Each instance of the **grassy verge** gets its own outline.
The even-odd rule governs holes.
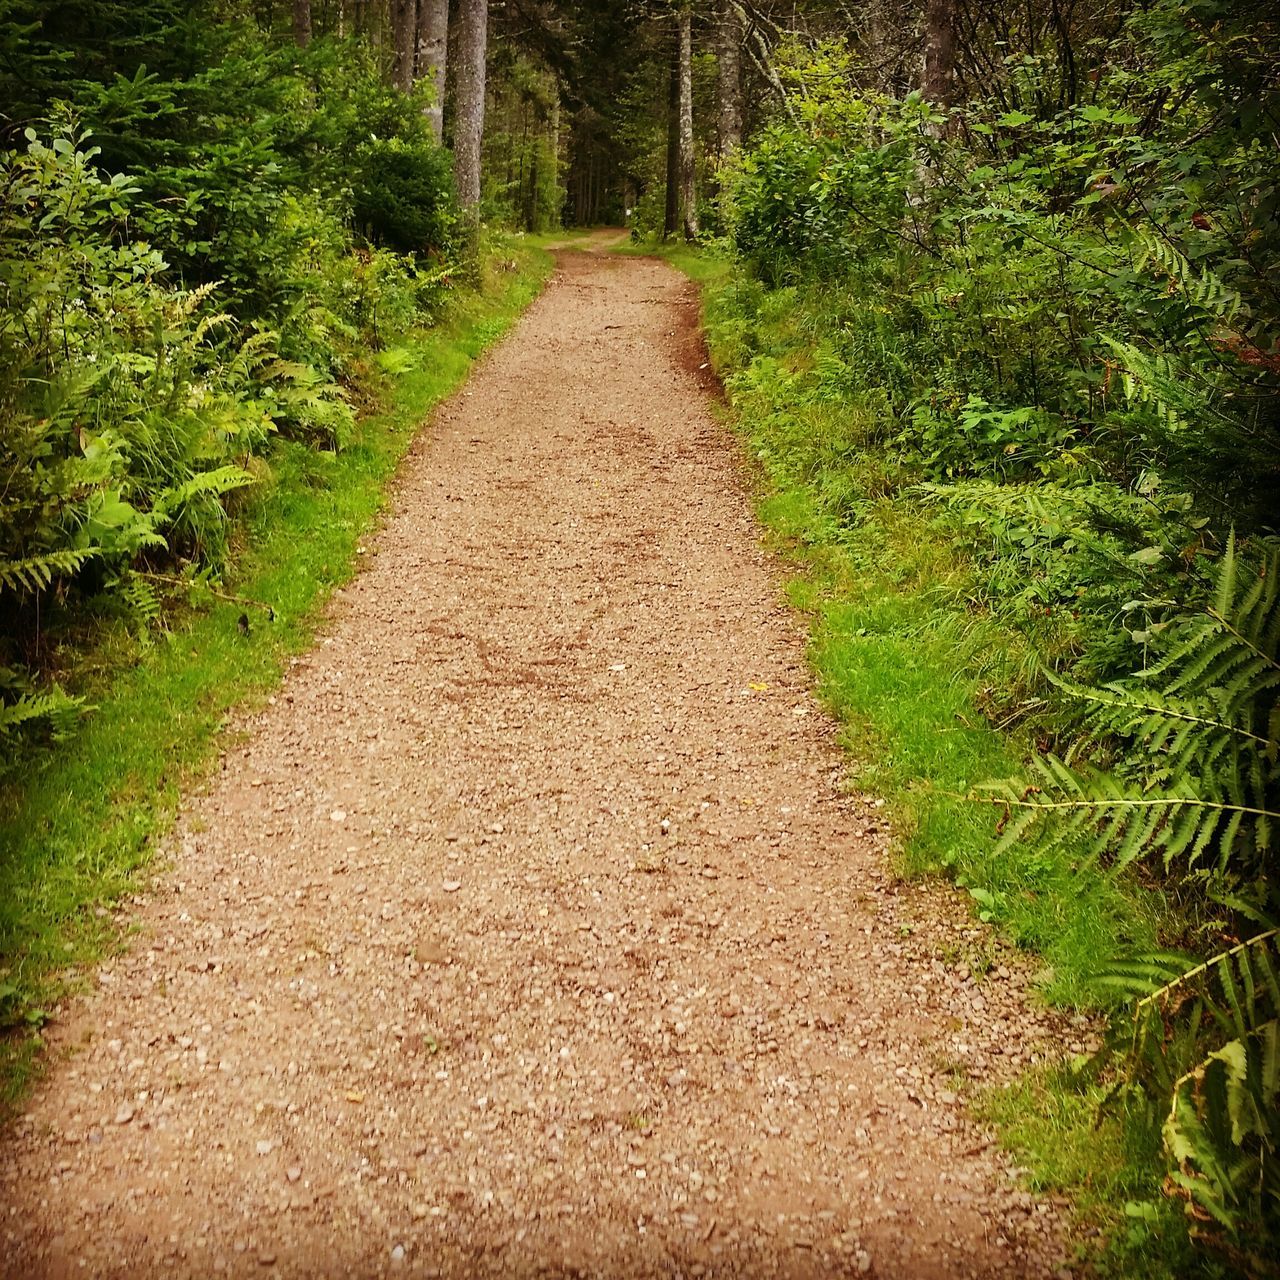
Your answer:
[[[1190,1246],[1185,1218],[1177,1204],[1161,1195],[1159,1177],[1152,1172],[1164,1168],[1159,1129],[1148,1116],[1106,1108],[1107,1090],[1102,1084],[1081,1082],[1066,1066],[1040,1067],[1008,1087],[987,1090],[975,1100],[978,1117],[995,1128],[1004,1146],[1023,1170],[1032,1192],[1064,1196],[1071,1202],[1076,1239],[1075,1260],[1094,1274],[1125,1280],[1141,1277],[1153,1280],[1219,1275]]]
[[[370,529],[385,501],[385,488],[425,415],[465,379],[473,361],[508,329],[541,288],[552,261],[529,239],[501,249],[502,268],[487,270],[477,290],[458,294],[440,325],[402,340],[413,353],[415,366],[387,387],[380,410],[361,421],[356,442],[339,454],[325,454],[284,442],[271,459],[271,473],[242,510],[236,536],[243,549],[226,587],[275,611],[248,610],[249,634],[240,627],[242,605],[212,598],[151,644],[119,633],[108,634],[85,662],[84,681],[96,710],[77,735],[0,790],[0,1011],[12,1029],[0,1039],[0,1112],[19,1101],[39,1060],[40,1027],[77,972],[118,941],[121,929],[109,907],[139,887],[141,873],[175,817],[181,795],[210,770],[230,711],[264,696],[277,684],[288,658],[309,646],[321,608],[333,588],[350,578],[357,564],[361,536]]]
[[[1080,872],[1067,854],[997,853],[997,812],[967,797],[986,780],[1020,775],[1039,725],[1029,716],[1036,674],[1036,652],[1027,637],[982,609],[973,571],[917,498],[882,485],[872,407],[828,395],[813,373],[814,352],[826,323],[821,296],[792,290],[762,291],[714,256],[679,246],[663,253],[701,287],[711,360],[727,386],[731,423],[759,465],[758,509],[772,541],[796,566],[787,593],[811,621],[811,658],[823,697],[841,722],[856,786],[884,798],[902,839],[905,873],[942,872],[970,889],[979,915],[1043,958],[1042,991],[1054,1003],[1090,1009],[1099,998],[1092,981],[1100,962],[1130,949],[1154,950],[1164,904],[1155,890],[1135,880]],[[1030,1076],[1012,1089],[980,1096],[977,1102],[1038,1190],[1067,1195],[1075,1205],[1085,1253],[1097,1269],[1124,1276],[1186,1274],[1186,1231],[1174,1206],[1160,1198],[1159,1135],[1147,1117],[1114,1117],[1094,1126],[1102,1090],[1060,1069]]]
[[[906,872],[945,872],[969,888],[982,915],[1046,958],[1043,989],[1056,1002],[1090,1005],[1097,962],[1133,944],[1153,944],[1158,917],[1153,896],[1130,881],[1078,873],[1071,861],[995,853],[998,811],[968,798],[985,780],[1019,775],[1038,727],[1016,711],[1035,673],[1035,655],[1026,637],[981,610],[970,567],[911,494],[876,495],[876,454],[856,405],[815,393],[809,382],[813,335],[823,327],[814,299],[786,290],[745,301],[729,263],[681,248],[667,256],[703,286],[706,327],[712,360],[728,387],[734,425],[761,468],[760,513],[775,543],[797,563],[788,594],[813,623],[811,655],[825,700],[840,718],[857,783],[891,804],[903,840]]]

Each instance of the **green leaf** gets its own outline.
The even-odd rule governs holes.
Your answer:
[[[1154,565],[1163,561],[1165,557],[1163,549],[1158,546],[1148,546],[1130,554],[1129,559],[1139,564],[1146,565]]]

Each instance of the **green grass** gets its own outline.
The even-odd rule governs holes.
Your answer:
[[[210,598],[164,636],[146,647],[120,633],[107,635],[83,663],[94,711],[74,738],[49,752],[36,767],[6,782],[0,796],[0,1012],[11,1028],[0,1041],[0,1110],[20,1100],[41,1058],[39,1028],[80,970],[120,940],[120,926],[110,907],[140,887],[150,860],[172,825],[181,797],[215,762],[230,711],[263,698],[277,684],[289,657],[309,647],[321,607],[334,587],[349,579],[358,563],[359,544],[385,503],[385,487],[429,410],[465,379],[474,359],[506,331],[540,289],[552,262],[546,253],[528,244],[502,247],[500,256],[517,269],[489,270],[477,290],[458,294],[440,325],[402,340],[414,352],[416,367],[388,386],[381,411],[363,419],[354,444],[335,456],[285,442],[271,457],[271,474],[242,511],[235,538],[243,548],[225,588],[274,609],[275,621],[253,608],[248,636],[237,626],[243,606]]]
[[[1040,985],[1046,1001],[1091,1009],[1100,1000],[1093,979],[1100,965],[1128,949],[1154,951],[1166,902],[1152,887],[1076,866],[1067,852],[997,851],[998,811],[971,798],[984,781],[1022,775],[1038,727],[1018,709],[1029,703],[1039,676],[1032,640],[983,609],[974,570],[915,499],[884,484],[871,406],[829,402],[815,386],[812,355],[825,325],[821,298],[790,289],[763,292],[714,255],[680,245],[659,251],[701,286],[711,359],[729,391],[728,419],[757,463],[757,506],[772,544],[795,565],[787,595],[811,621],[810,655],[821,695],[841,723],[854,787],[884,799],[901,841],[904,873],[945,873],[970,890],[978,914],[1042,959]],[[1156,1128],[1131,1116],[1094,1125],[1102,1091],[1062,1070],[1031,1075],[1010,1089],[987,1092],[979,1104],[1037,1190],[1065,1194],[1075,1206],[1084,1255],[1104,1274],[1161,1277],[1187,1273],[1186,1231],[1179,1210],[1158,1195],[1163,1165]]]
[[[1043,1194],[1066,1193],[1071,1201],[1077,1238],[1076,1262],[1088,1264],[1095,1273],[1131,1280],[1173,1280],[1177,1277],[1211,1274],[1191,1248],[1181,1205],[1162,1196],[1149,1171],[1163,1164],[1157,1124],[1146,1115],[1110,1111],[1104,1105],[1107,1090],[1098,1085],[1081,1084],[1065,1066],[1036,1069],[1011,1086],[983,1094],[977,1103],[979,1117],[997,1128],[1006,1147],[1028,1166],[1027,1183],[1031,1190]]]

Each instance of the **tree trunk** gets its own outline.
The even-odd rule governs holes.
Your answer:
[[[739,12],[732,0],[719,0],[716,29],[717,47],[717,107],[719,156],[721,161],[742,144],[741,48],[742,30]]]
[[[664,239],[678,233],[680,221],[680,179],[679,166],[680,152],[679,141],[680,71],[679,42],[678,37],[673,46],[670,73],[668,104],[668,125],[664,233]]]
[[[680,200],[683,218],[683,234],[687,241],[695,241],[699,234],[696,195],[696,177],[693,130],[691,8],[684,4],[678,12],[679,46],[679,156]]]
[[[417,0],[417,55],[416,76],[429,79],[433,92],[433,102],[426,109],[426,115],[437,143],[442,141],[448,43],[449,0]]]
[[[406,93],[412,92],[414,77],[414,59],[417,18],[417,0],[392,0],[392,18],[394,45],[394,56],[392,82],[397,88]]]
[[[551,172],[551,189],[553,204],[550,214],[549,227],[557,227],[561,225],[563,216],[564,192],[561,182],[560,140],[561,124],[561,97],[559,85],[557,84],[550,117],[549,128]]]
[[[312,38],[312,17],[310,0],[293,0],[293,28],[295,41],[300,48],[308,47]]]
[[[955,100],[956,27],[956,0],[928,0],[925,13],[923,66],[922,70],[921,91],[924,98],[936,107],[949,108]]]
[[[478,226],[481,185],[481,161],[485,108],[488,0],[460,0],[456,58],[456,116],[454,131],[455,172],[460,203],[466,216],[474,227]]]

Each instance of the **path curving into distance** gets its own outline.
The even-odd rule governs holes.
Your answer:
[[[523,321],[421,433],[363,573],[336,598],[320,641],[186,809],[169,870],[135,912],[141,933],[52,1033],[59,1059],[0,1146],[0,1274],[7,1276],[1052,1276],[1060,1257],[1058,1212],[1026,1194],[957,1098],[957,1078],[996,1079],[1051,1043],[1052,1020],[1025,1000],[1026,976],[1011,958],[978,983],[961,959],[983,937],[950,889],[896,882],[876,807],[843,794],[833,726],[811,697],[799,620],[780,604],[780,566],[761,550],[737,446],[714,417],[693,289],[664,263],[571,251]]]

